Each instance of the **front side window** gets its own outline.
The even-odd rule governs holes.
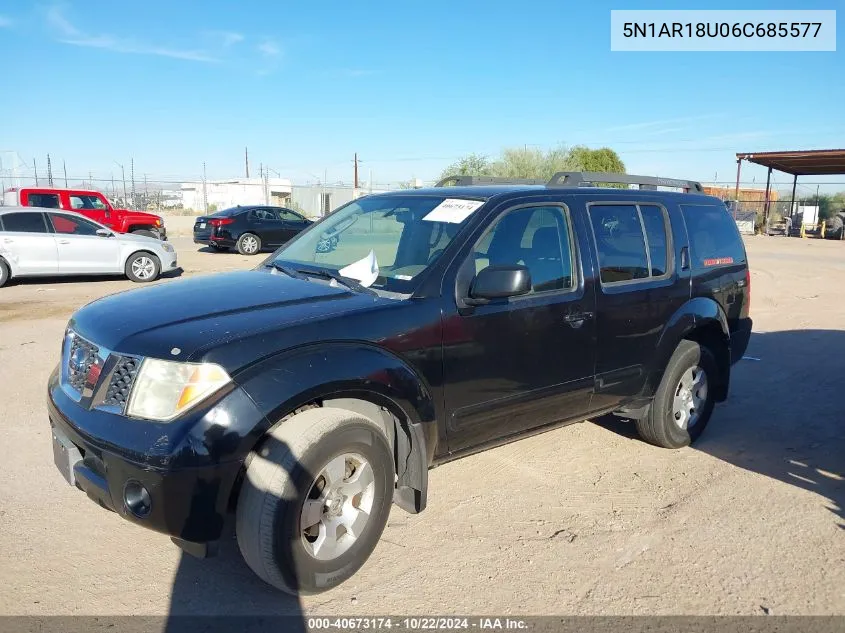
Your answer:
[[[300,222],[303,218],[294,212],[286,209],[279,209],[278,213],[281,220],[291,222]]]
[[[268,260],[267,265],[277,264],[292,268],[321,269],[360,279],[342,271],[352,264],[357,264],[352,270],[357,270],[367,262],[375,263],[378,273],[371,287],[400,293],[412,291],[414,285],[413,280],[437,261],[466,221],[484,202],[479,200],[453,200],[442,196],[396,195],[366,196],[343,206],[322,221],[300,233]]]
[[[27,206],[45,208],[60,208],[59,197],[57,194],[31,193],[27,196]]]
[[[49,216],[55,232],[61,234],[65,234],[94,236],[100,227],[84,219],[61,214],[49,214]]]
[[[43,213],[8,213],[3,216],[3,224],[6,232],[48,233],[44,218]]]
[[[574,287],[573,264],[568,218],[563,208],[556,206],[534,206],[513,210],[498,219],[476,245],[471,255],[474,261],[476,275],[488,266],[505,265],[523,265],[528,268],[531,278],[533,293],[555,290],[566,290]]]
[[[108,208],[106,204],[98,197],[93,195],[70,195],[70,204],[72,209],[100,210],[104,210]]]
[[[658,205],[612,204],[594,204],[589,206],[589,214],[599,260],[601,283],[606,284],[643,280],[666,275],[669,269],[670,252],[667,228],[668,220],[665,210]]]

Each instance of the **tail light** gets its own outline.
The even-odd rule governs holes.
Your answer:
[[[234,218],[214,218],[209,221],[209,224],[213,227],[218,227],[234,223]]]
[[[747,313],[750,314],[751,296],[751,282],[750,267],[746,269],[745,285],[746,283],[746,305]]]

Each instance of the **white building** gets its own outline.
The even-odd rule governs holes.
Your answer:
[[[336,185],[331,186],[323,185],[292,185],[290,204],[293,208],[299,210],[309,217],[321,217],[331,212],[339,207],[360,197],[372,193],[379,193],[383,192],[361,188],[356,189],[352,186]]]
[[[182,183],[181,187],[183,207],[204,212],[223,209],[235,206],[258,205],[289,206],[292,188],[290,179],[274,178],[239,178],[227,180]]]

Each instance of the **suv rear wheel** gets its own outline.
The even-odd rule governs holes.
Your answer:
[[[713,396],[718,370],[715,358],[708,348],[693,341],[683,340],[676,349],[668,364],[653,401],[644,417],[636,421],[638,431],[643,440],[658,446],[668,448],[678,448],[688,445],[696,440],[708,423],[715,404]]]
[[[317,593],[337,586],[355,573],[372,553],[384,528],[391,508],[394,483],[393,456],[383,430],[375,423],[352,412],[333,408],[313,408],[297,414],[274,429],[251,457],[239,496],[236,513],[236,530],[239,547],[246,563],[264,581],[287,593]]]

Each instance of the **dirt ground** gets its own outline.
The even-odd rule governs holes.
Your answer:
[[[400,614],[845,614],[845,380],[845,243],[762,237],[747,239],[752,268],[752,313],[755,333],[745,359],[735,367],[730,400],[718,406],[706,432],[694,447],[672,452],[639,442],[630,425],[614,419],[569,426],[436,468],[430,474],[429,508],[415,517],[394,508],[379,546],[361,572],[332,593],[295,599],[275,592],[254,577],[239,557],[233,537],[225,539],[220,558],[198,560],[182,554],[166,537],[133,525],[95,506],[79,491],[68,487],[54,467],[44,399],[46,378],[57,361],[62,332],[71,313],[89,300],[134,286],[126,280],[31,280],[0,289],[0,614],[261,614],[290,613],[356,615]],[[186,237],[174,237],[185,276],[250,267],[257,261],[237,255],[200,252]]]

